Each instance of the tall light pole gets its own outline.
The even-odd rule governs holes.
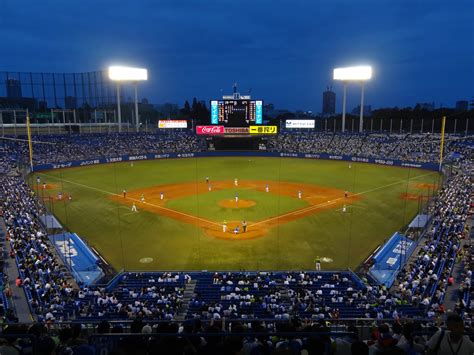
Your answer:
[[[347,87],[347,83],[345,80],[343,83],[343,103],[342,120],[342,131],[344,134],[345,130],[345,125],[346,107],[346,103]]]
[[[333,72],[333,79],[342,81],[344,88],[343,105],[342,128],[342,132],[346,131],[345,130],[345,122],[346,100],[346,96],[347,84],[352,81],[353,82],[360,82],[362,87],[361,90],[360,118],[359,127],[359,132],[363,132],[363,126],[364,92],[365,87],[364,86],[365,81],[372,79],[372,68],[369,66],[356,66],[354,67],[335,68]]]
[[[364,132],[363,131],[363,123],[364,105],[364,82],[361,82],[361,96],[360,113],[359,130],[360,133]]]
[[[136,131],[139,132],[139,122],[138,105],[138,82],[136,81],[134,82],[135,100],[135,113],[136,127]]]
[[[148,78],[148,74],[147,69],[142,68],[138,68],[119,66],[110,66],[108,71],[110,80],[117,82],[117,108],[118,118],[119,132],[122,132],[121,121],[120,94],[120,82],[133,82],[135,87],[135,112],[136,128],[138,132],[139,130],[138,100],[138,81],[146,81]]]

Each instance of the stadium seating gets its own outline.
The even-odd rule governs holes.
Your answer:
[[[105,319],[175,319],[186,308],[185,318],[206,320],[233,319],[290,319],[296,316],[314,320],[344,318],[396,318],[400,316],[420,316],[433,318],[439,313],[448,285],[448,280],[459,252],[460,246],[468,216],[472,211],[472,140],[457,139],[448,144],[448,152],[460,152],[464,157],[455,164],[457,171],[448,178],[431,205],[432,226],[419,250],[400,273],[394,288],[389,291],[380,286],[362,283],[351,272],[270,272],[204,273],[127,273],[121,276],[119,282],[110,289],[99,286],[78,289],[55,254],[39,221],[43,208],[20,175],[16,175],[14,167],[28,156],[25,142],[1,141],[0,149],[0,195],[8,242],[13,250],[11,257],[15,260],[31,310],[41,320],[52,321],[75,319],[91,321]],[[318,133],[293,135],[284,133],[269,141],[272,150],[364,155],[374,157],[402,157],[411,161],[432,161],[436,160],[439,137],[427,135],[405,135],[401,136]],[[35,162],[42,163],[150,152],[189,152],[203,149],[202,142],[194,135],[153,134],[106,135],[41,136],[41,140],[55,145],[35,144]],[[471,316],[470,272],[465,282],[469,287],[462,294],[462,308],[467,316]],[[193,296],[184,308],[184,293],[190,278],[196,285]],[[3,309],[8,308],[8,301],[2,293]]]

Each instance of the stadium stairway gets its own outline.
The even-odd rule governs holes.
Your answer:
[[[197,282],[196,280],[192,280],[186,284],[183,294],[182,304],[181,307],[180,312],[176,315],[175,320],[178,321],[184,321],[188,312],[190,300],[195,296],[195,290]]]
[[[455,264],[451,273],[454,276],[455,280],[454,284],[452,286],[448,286],[445,297],[444,302],[445,309],[453,311],[455,309],[458,298],[459,288],[463,279],[462,275],[464,270],[470,268],[462,262]],[[464,249],[466,245],[467,246],[471,244],[470,236],[467,236],[466,239],[462,239],[461,242],[460,249]],[[469,223],[471,227],[474,222],[470,219]]]
[[[6,241],[6,229],[5,224],[3,218],[0,218],[0,239],[5,245],[5,247],[8,257],[5,259],[4,272],[8,278],[8,285],[12,292],[11,305],[14,309],[19,322],[22,323],[30,323],[33,319],[30,309],[29,304],[27,300],[26,295],[23,289],[16,286],[15,281],[19,274],[17,266],[14,259],[9,256],[11,249],[10,243]]]

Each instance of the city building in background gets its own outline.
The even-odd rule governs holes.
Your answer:
[[[461,100],[456,102],[456,106],[455,107],[457,111],[468,111],[469,106],[469,102],[466,100]]]
[[[332,87],[328,87],[326,91],[323,92],[322,114],[324,116],[331,116],[335,114],[336,110],[336,96],[335,92],[332,91]]]
[[[113,107],[116,103],[116,96],[115,85],[109,80],[106,71],[93,71],[95,72],[71,73],[42,73],[20,72],[0,72],[0,109],[19,109],[27,108],[31,111],[53,109],[109,108]]]
[[[22,94],[21,85],[20,81],[16,79],[7,79],[6,82],[6,93],[7,93],[6,97],[10,99],[20,99],[22,98]]]

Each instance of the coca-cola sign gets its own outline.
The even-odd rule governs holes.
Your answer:
[[[223,135],[225,132],[224,126],[196,126],[196,133],[199,135]]]

